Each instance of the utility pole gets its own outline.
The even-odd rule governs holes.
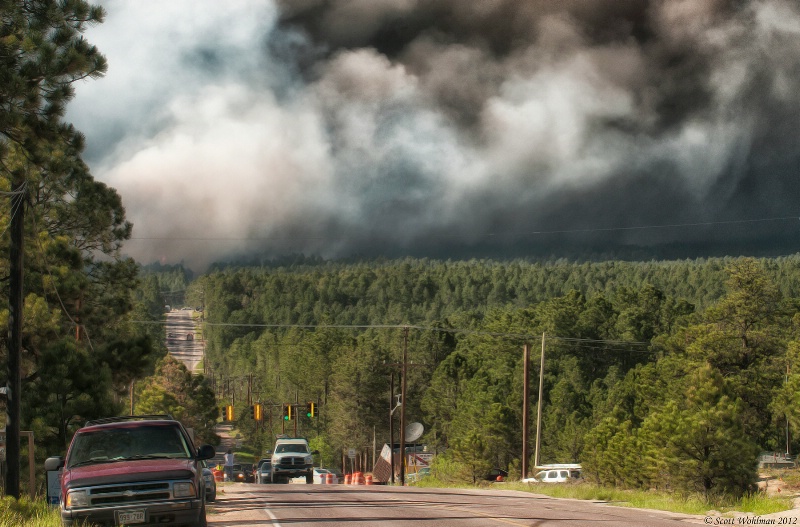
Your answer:
[[[522,463],[522,478],[528,478],[529,468],[529,394],[530,390],[529,383],[530,359],[530,345],[526,343],[523,347],[523,428]]]
[[[789,419],[787,414],[786,419],[786,458],[788,459],[790,455],[790,438]],[[785,384],[789,384],[788,383],[790,371],[790,366],[787,360],[786,371]]]
[[[400,482],[401,486],[405,486],[405,431],[406,421],[407,367],[407,359],[408,327],[405,327],[403,334],[403,348],[402,377],[401,400],[402,401],[400,431]]]
[[[538,400],[537,411],[537,419],[536,440],[534,462],[535,468],[540,465],[541,426],[543,398],[543,382],[545,358],[545,333],[542,334],[541,356],[540,371]]]
[[[247,404],[248,406],[252,404],[252,374],[248,374],[247,379]]]
[[[21,375],[20,367],[22,342],[22,320],[23,306],[24,216],[26,197],[26,183],[21,174],[15,173],[11,208],[9,266],[9,322],[7,367],[8,371],[7,390],[6,450],[7,456],[7,463],[5,485],[5,494],[19,500],[20,459]]]
[[[394,427],[393,423],[394,403],[394,370],[390,375],[390,402],[389,409],[390,407],[389,418],[390,442],[391,457],[390,455],[390,465],[391,473],[390,480],[393,485],[395,482],[395,472],[394,449]]]

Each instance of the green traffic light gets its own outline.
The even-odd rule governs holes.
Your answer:
[[[313,415],[309,412],[307,412],[307,417],[311,418],[310,417]]]

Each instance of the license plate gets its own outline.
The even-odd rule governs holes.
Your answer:
[[[134,524],[145,523],[146,519],[145,512],[144,510],[133,510],[129,511],[121,511],[117,513],[117,525],[129,525]]]

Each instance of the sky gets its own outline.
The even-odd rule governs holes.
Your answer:
[[[381,257],[482,258],[548,257],[585,258],[689,258],[726,255],[779,255],[800,252],[800,4],[792,0],[242,0],[104,1],[106,19],[84,35],[106,55],[109,65],[105,78],[80,83],[66,116],[87,138],[84,156],[95,178],[117,189],[135,230],[124,251],[141,262],[184,263],[197,271],[214,262],[301,254],[335,258]]]

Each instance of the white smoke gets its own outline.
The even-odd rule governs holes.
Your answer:
[[[96,177],[119,190],[135,230],[126,250],[140,261],[185,261],[196,268],[236,254],[302,252],[334,256],[376,253],[424,253],[429,247],[467,249],[497,240],[525,245],[530,231],[606,227],[721,219],[752,209],[756,217],[780,216],[789,204],[786,189],[797,189],[796,175],[784,173],[793,151],[765,138],[796,124],[800,78],[800,12],[789,0],[753,0],[735,8],[721,0],[563,2],[463,2],[452,0],[306,0],[277,5],[259,0],[175,2],[103,2],[108,20],[86,35],[109,59],[108,77],[79,86],[68,117],[88,138],[87,158]],[[629,232],[608,241],[643,243]],[[681,240],[675,233],[659,241]]]

